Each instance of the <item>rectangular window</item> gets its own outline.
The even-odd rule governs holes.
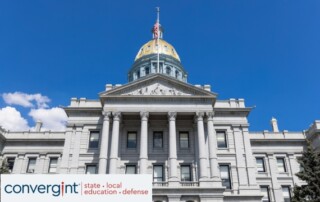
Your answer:
[[[287,172],[286,169],[285,163],[285,159],[283,158],[277,158],[277,167],[279,172]]]
[[[91,149],[97,149],[99,146],[99,138],[100,136],[99,131],[90,131],[89,147]]]
[[[260,172],[265,172],[265,169],[264,158],[256,158],[257,171]]]
[[[163,174],[163,166],[161,165],[154,165],[153,168],[153,181],[156,182],[160,182],[164,181]]]
[[[97,172],[97,166],[95,165],[86,165],[86,174],[96,174]]]
[[[219,131],[215,134],[217,134],[217,144],[218,148],[227,148],[226,132],[224,131]]]
[[[231,189],[231,185],[230,170],[229,165],[220,165],[220,174],[222,182],[222,186],[224,186],[228,189]]]
[[[290,202],[291,201],[291,197],[290,186],[282,186],[282,191],[284,199],[284,202]]]
[[[154,132],[153,135],[153,147],[156,148],[163,148],[163,132]]]
[[[56,173],[57,171],[58,158],[50,158],[49,168],[48,173]]]
[[[9,158],[7,158],[7,164],[9,172],[10,173],[12,173],[14,165],[15,159],[16,158],[11,157]]]
[[[126,174],[136,174],[136,165],[126,165]]]
[[[189,148],[189,133],[187,132],[180,132],[180,148]]]
[[[137,133],[135,132],[128,132],[127,137],[127,148],[136,148],[137,146]]]
[[[35,171],[36,162],[36,158],[29,158],[27,169],[27,173],[34,173]]]
[[[191,166],[189,165],[181,165],[181,181],[191,181]]]
[[[268,186],[260,186],[261,193],[263,194],[262,202],[269,202],[270,201],[269,188]]]

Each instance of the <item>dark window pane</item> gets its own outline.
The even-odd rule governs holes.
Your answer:
[[[29,158],[27,170],[27,173],[34,173],[36,164],[36,158]]]
[[[153,139],[153,144],[154,148],[162,148],[163,146],[163,133],[161,132],[154,132]]]
[[[95,131],[91,131],[90,133],[89,146],[90,149],[94,149],[99,147],[99,132]]]
[[[291,196],[290,187],[288,186],[282,186],[282,190],[283,196],[285,202],[290,202],[291,200]]]
[[[260,172],[265,172],[264,159],[262,158],[256,158],[257,171]]]
[[[181,132],[180,135],[180,148],[189,148],[189,134],[185,132]]]
[[[153,168],[153,181],[155,182],[159,182],[164,181],[163,178],[163,166],[161,165],[155,165]]]
[[[220,165],[220,173],[222,182],[222,186],[224,186],[228,189],[231,189],[231,185],[230,174],[229,166],[227,165]]]
[[[56,173],[57,170],[58,158],[50,158],[49,169],[49,171],[47,172],[52,173]]]
[[[182,165],[181,168],[181,181],[191,181],[191,169],[190,165]]]
[[[261,186],[260,189],[262,194],[264,195],[262,199],[262,202],[269,202],[270,200],[269,194],[269,190],[268,186]]]
[[[277,158],[277,163],[278,171],[281,172],[286,172],[285,161],[285,159],[283,158]]]
[[[145,69],[145,73],[147,76],[150,72],[150,69],[151,68],[147,67]]]
[[[87,165],[86,168],[86,174],[96,174],[97,172],[97,166],[95,165]]]
[[[129,132],[127,136],[127,148],[136,148],[137,144],[137,133],[135,132]]]
[[[227,134],[223,131],[219,131],[218,133],[217,131],[217,142],[218,148],[227,148],[226,135]]]
[[[136,165],[126,165],[126,174],[136,174]]]
[[[16,158],[7,158],[7,164],[9,172],[11,173],[13,170],[15,159]]]

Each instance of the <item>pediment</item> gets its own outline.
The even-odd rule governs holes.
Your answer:
[[[160,96],[158,95],[166,96],[170,95],[175,96],[173,95],[180,96],[178,95],[190,96],[193,94],[185,89],[177,88],[177,86],[169,85],[166,83],[158,81],[156,81],[139,87],[135,89],[129,90],[122,93],[121,95],[140,95],[153,96],[151,95]]]
[[[100,97],[118,96],[123,97],[132,96],[136,97],[137,96],[159,96],[163,97],[168,96],[168,97],[177,96],[183,97],[204,96],[216,97],[216,94],[202,89],[198,87],[182,82],[170,77],[158,74],[155,74],[127,84],[122,86],[116,87],[111,90],[100,93]]]

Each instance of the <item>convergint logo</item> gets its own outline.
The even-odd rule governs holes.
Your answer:
[[[131,201],[148,202],[152,201],[152,175],[123,175],[119,174],[115,175],[96,175],[74,174],[48,175],[37,174],[33,175],[24,174],[14,175],[0,175],[1,202],[65,202],[75,201],[80,202],[86,202],[90,201],[99,202],[104,202],[109,201],[116,202]]]
[[[61,183],[57,184],[6,184],[3,189],[6,194],[48,194],[53,196],[54,197],[62,197],[67,194],[79,194],[80,184],[79,184],[75,182],[66,184],[62,181]]]

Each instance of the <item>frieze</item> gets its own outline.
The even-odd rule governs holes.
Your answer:
[[[176,96],[183,95],[192,95],[179,90],[173,87],[168,87],[157,83],[148,86],[142,87],[138,89],[128,93],[124,93],[123,95],[178,95]]]

